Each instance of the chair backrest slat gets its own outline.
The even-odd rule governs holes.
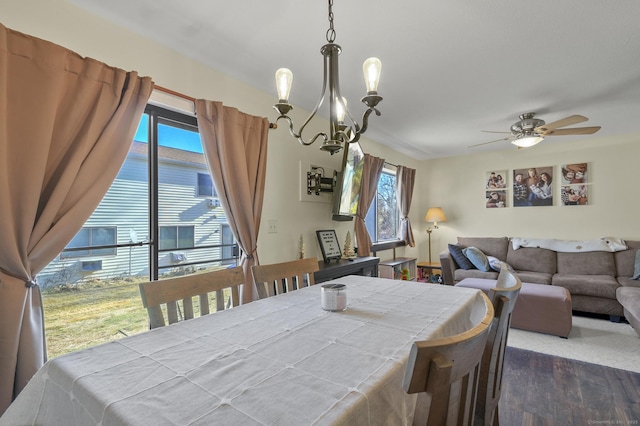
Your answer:
[[[259,297],[263,298],[295,290],[305,286],[310,286],[315,284],[314,272],[319,270],[318,262],[316,258],[308,258],[288,262],[266,265],[256,265],[252,266],[252,273],[257,289]]]
[[[183,319],[192,319],[194,316],[193,301],[191,297],[187,297],[182,299],[183,307]]]
[[[498,407],[502,389],[502,376],[505,355],[512,314],[522,285],[520,279],[506,268],[502,267],[495,287],[489,291],[489,297],[494,307],[494,316],[481,363],[478,393],[478,402],[476,406],[475,425],[492,425],[498,423]]]
[[[486,308],[486,314],[482,320],[471,329],[459,334],[438,339],[414,342],[410,353],[403,384],[405,391],[411,394],[425,392],[431,396],[426,424],[431,425],[446,425],[450,424],[473,425],[480,365],[494,313],[492,304],[484,293],[480,293]]]
[[[230,306],[239,306],[239,292],[238,287],[244,283],[244,276],[242,266],[225,269],[177,277],[156,281],[146,282],[139,285],[143,306],[147,309],[150,322],[150,328],[157,328],[165,325],[161,305],[166,305],[168,323],[172,324],[179,321],[181,316],[185,319],[192,319],[195,315],[192,298],[198,296],[200,316],[210,314],[208,293],[216,293],[216,307],[218,311],[224,309],[224,290],[230,291]],[[178,301],[182,301],[182,312],[180,312]]]

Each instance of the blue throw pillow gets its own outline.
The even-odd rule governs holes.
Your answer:
[[[458,245],[448,244],[449,251],[451,255],[455,262],[460,268],[465,270],[474,269],[474,266],[466,256],[464,255],[462,247]]]
[[[501,270],[502,266],[502,261],[495,257],[486,255],[490,266],[493,270],[498,272]]]
[[[486,255],[482,251],[475,247],[469,247],[464,249],[463,248],[463,253],[476,268],[481,271],[487,272],[491,270],[491,265],[490,267],[489,261]]]
[[[489,264],[492,270],[499,272],[501,271],[501,269],[505,268],[512,273],[515,273],[515,271],[510,265],[505,262],[502,261],[495,257],[487,255],[487,258],[489,262]]]
[[[636,280],[640,280],[640,248],[636,253],[634,267],[634,274],[632,278],[632,279]]]

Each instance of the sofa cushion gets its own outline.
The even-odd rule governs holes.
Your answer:
[[[557,257],[556,251],[540,248],[521,248],[514,250],[511,244],[509,244],[507,253],[506,262],[512,266],[517,271],[528,271],[545,273],[549,274],[553,274],[557,272],[556,265]]]
[[[571,275],[607,275],[611,277],[616,277],[616,271],[613,253],[607,252],[586,252],[582,253],[557,253],[557,273]]]
[[[448,248],[452,258],[457,265],[464,270],[474,269],[474,265],[470,261],[463,253],[463,248],[459,245],[448,244]]]
[[[482,251],[475,247],[468,247],[461,250],[465,256],[475,267],[477,269],[481,271],[487,272],[491,270],[491,266],[487,257]]]
[[[640,280],[634,280],[630,277],[617,277],[617,280],[620,285],[624,287],[633,287],[640,288]]]
[[[505,237],[457,237],[458,244],[464,247],[475,247],[482,251],[485,255],[496,257],[501,260],[506,260],[507,250],[509,243],[509,239]]]
[[[633,280],[637,280],[640,279],[640,249],[636,251],[636,253],[634,265],[634,273],[632,277]]]
[[[518,277],[523,282],[537,284],[544,284],[549,285],[552,283],[552,279],[553,275],[549,273],[540,272],[524,271],[514,271]]]
[[[620,286],[615,278],[609,275],[587,275],[565,274],[555,274],[552,279],[552,285],[564,287],[573,295],[582,295],[601,298],[616,299],[616,290]],[[589,253],[582,253],[583,255]]]
[[[485,272],[477,269],[464,270],[462,269],[456,269],[454,273],[454,279],[456,283],[466,278],[479,278],[497,280],[499,273],[494,271]]]
[[[627,320],[640,336],[640,288],[630,288],[622,287],[618,289],[616,294],[618,302],[624,307],[624,314]]]
[[[625,241],[628,247],[628,250],[619,251],[614,253],[614,257],[616,266],[616,276],[621,277],[629,277],[633,276],[634,272],[634,265],[636,253],[639,248],[640,250],[640,241]]]

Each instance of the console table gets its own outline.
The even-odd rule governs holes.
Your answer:
[[[326,263],[323,261],[319,261],[319,271],[314,273],[314,277],[316,284],[337,278],[349,275],[357,275],[373,277],[378,277],[378,264],[380,260],[378,257],[359,257],[352,260],[347,260],[341,259],[337,261],[333,261]]]

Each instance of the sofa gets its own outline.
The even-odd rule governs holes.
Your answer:
[[[571,293],[572,310],[590,313],[609,315],[613,321],[618,320],[627,313],[634,313],[637,327],[640,314],[638,310],[638,297],[623,291],[617,296],[618,288],[637,288],[640,292],[640,281],[633,280],[636,253],[640,247],[640,241],[623,241],[628,248],[618,251],[563,252],[539,247],[520,247],[515,249],[510,237],[458,237],[458,246],[462,248],[475,247],[487,256],[495,258],[509,265],[523,282],[564,287]],[[454,260],[449,250],[444,250],[440,255],[444,285],[453,285],[466,278],[480,278],[497,279],[498,271],[483,271],[475,268],[463,269]],[[629,301],[628,308],[622,307],[625,300]]]
[[[617,289],[616,293],[618,301],[623,307],[624,316],[634,329],[639,336],[640,334],[640,287],[621,286]]]

